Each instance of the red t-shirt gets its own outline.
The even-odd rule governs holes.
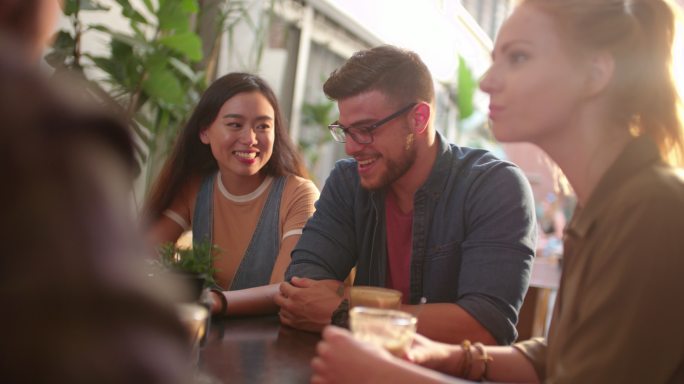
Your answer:
[[[386,287],[398,290],[402,292],[402,302],[407,303],[410,298],[410,266],[412,250],[412,232],[413,212],[405,213],[401,212],[392,193],[388,193],[385,201],[387,244],[388,257],[387,260],[387,266]]]

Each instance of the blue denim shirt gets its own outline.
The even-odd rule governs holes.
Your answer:
[[[500,344],[511,344],[517,337],[515,325],[528,283],[536,239],[534,202],[529,184],[519,168],[512,164],[498,159],[487,151],[449,145],[438,132],[439,151],[429,178],[414,195],[412,254],[410,268],[410,303],[415,304],[425,295],[429,303],[456,303],[482,324]],[[361,188],[355,159],[339,160],[325,184],[313,216],[308,222],[298,243],[292,253],[292,261],[286,272],[286,281],[294,276],[322,279],[344,280],[353,267],[357,267],[354,285],[386,286],[387,262],[384,190],[371,191]]]

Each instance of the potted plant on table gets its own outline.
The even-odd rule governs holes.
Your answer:
[[[181,297],[177,307],[181,321],[188,327],[192,345],[204,345],[210,325],[210,305],[206,288],[217,286],[214,276],[216,270],[212,264],[219,248],[207,240],[194,244],[187,242],[188,246],[183,245],[184,241],[163,244],[158,249],[159,258],[155,263],[165,272],[170,274],[178,281],[184,283],[186,289]]]
[[[218,247],[208,241],[202,241],[188,248],[171,243],[164,244],[159,247],[159,260],[163,269],[176,274],[191,288],[192,298],[193,301],[199,300],[204,289],[217,286],[214,276],[216,270],[213,265],[213,261],[218,250]]]

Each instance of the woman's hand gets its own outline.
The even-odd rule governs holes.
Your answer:
[[[427,368],[435,370],[455,377],[460,370],[461,350],[459,346],[432,341],[424,336],[416,334],[410,348],[406,353],[405,358],[409,361]]]
[[[345,383],[358,384],[381,383],[406,384],[461,383],[458,379],[421,367],[393,356],[386,350],[378,346],[356,340],[348,330],[332,326],[327,326],[322,333],[323,339],[317,346],[317,356],[311,361],[312,373],[311,384],[338,384]]]
[[[344,329],[328,325],[323,331],[322,338],[317,347],[317,355],[311,362],[313,373],[311,380],[311,384],[353,383],[357,384],[366,383],[395,382],[386,375],[392,371],[392,359],[400,361],[393,357],[390,353],[378,346],[361,342],[353,338],[350,332]]]

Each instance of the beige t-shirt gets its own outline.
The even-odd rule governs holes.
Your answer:
[[[213,221],[213,242],[219,247],[220,251],[215,260],[214,265],[218,270],[215,276],[217,283],[224,289],[229,288],[236,271],[249,244],[272,186],[273,178],[268,176],[257,189],[246,195],[239,196],[230,194],[223,186],[219,174],[214,185],[213,199],[214,216]],[[280,219],[279,231],[281,240],[293,235],[300,235],[305,224],[314,211],[314,204],[320,194],[312,181],[290,174],[286,180],[280,204],[279,221]],[[196,178],[187,184],[164,214],[180,225],[185,230],[191,230],[196,198],[202,179]]]

